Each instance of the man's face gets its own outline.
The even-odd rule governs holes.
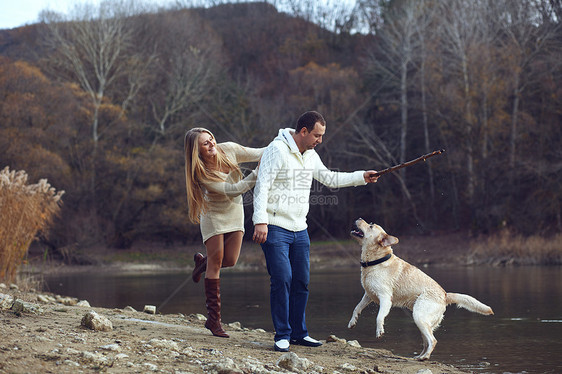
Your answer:
[[[322,126],[318,121],[310,133],[306,127],[301,129],[300,136],[301,136],[301,140],[299,148],[303,151],[313,149],[319,144],[322,143],[322,139],[326,129],[326,126]]]

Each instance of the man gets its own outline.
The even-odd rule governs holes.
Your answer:
[[[305,310],[308,298],[309,269],[309,252],[310,242],[307,230],[306,218],[309,208],[309,197],[313,178],[330,188],[364,185],[378,181],[375,171],[357,171],[349,173],[334,172],[327,169],[314,149],[322,140],[327,124],[319,112],[310,111],[301,115],[297,122],[296,129],[281,129],[278,135],[265,150],[261,159],[254,195],[254,207],[253,222],[255,226],[253,240],[262,246],[271,280],[270,289],[271,314],[276,334],[274,347],[276,351],[287,352],[291,344],[315,347],[323,344],[308,335],[305,318]]]

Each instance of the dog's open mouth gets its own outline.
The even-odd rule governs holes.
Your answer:
[[[354,225],[351,232],[351,235],[354,236],[361,238],[365,237],[364,236],[364,232],[355,225]]]

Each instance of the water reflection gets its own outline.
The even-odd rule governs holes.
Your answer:
[[[562,373],[562,269],[557,267],[490,268],[484,267],[451,268],[447,267],[430,267],[422,269],[449,291],[470,294],[494,309],[495,316],[483,316],[450,306],[440,327],[434,334],[439,341],[431,359],[452,364],[480,373]],[[374,338],[377,307],[374,303],[364,310],[355,329],[348,330],[346,326],[353,310],[363,294],[358,269],[332,272],[313,272],[311,276],[310,297],[307,312],[308,329],[313,337],[324,339],[331,334],[350,340],[358,340],[362,346],[388,349],[397,354],[410,357],[421,350],[421,337],[409,313],[399,309],[393,309],[386,320],[384,336],[380,339]],[[145,304],[156,305],[161,313],[205,313],[203,283],[195,284],[189,280],[191,274],[127,274],[83,273],[78,275],[53,276],[46,279],[48,288],[55,293],[86,299],[94,306],[122,308],[129,305],[140,311]],[[266,273],[240,273],[224,271],[221,282],[223,307],[222,314],[225,322],[239,321],[246,327],[273,330],[269,312],[269,279]]]

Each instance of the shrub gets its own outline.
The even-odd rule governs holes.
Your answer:
[[[50,186],[46,179],[42,179],[36,184],[27,184],[28,178],[26,171],[10,171],[7,166],[0,173],[0,280],[13,281],[17,270],[23,261],[31,243],[39,231],[45,231],[48,226],[60,209],[61,197],[65,191],[56,192],[54,188]]]
[[[562,234],[557,234],[552,237],[548,238],[537,235],[525,237],[519,234],[515,234],[507,228],[499,232],[486,238],[481,238],[481,240],[475,240],[471,245],[471,249],[469,257],[469,262],[474,263],[486,263],[494,265],[562,265]]]

